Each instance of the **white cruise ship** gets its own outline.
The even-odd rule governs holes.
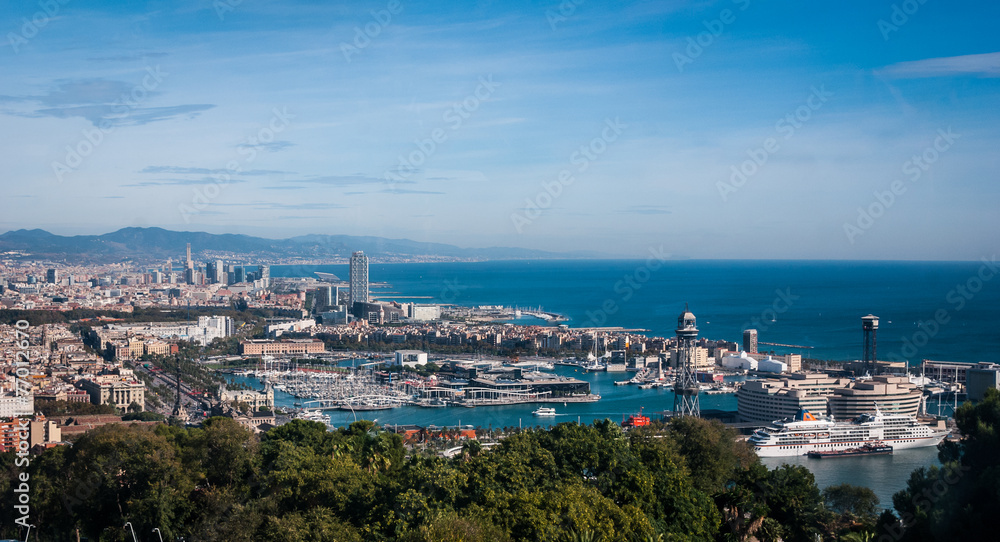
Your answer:
[[[937,445],[947,435],[947,431],[933,429],[918,422],[912,415],[884,414],[877,409],[874,413],[864,414],[848,422],[837,422],[826,419],[818,419],[806,410],[802,409],[790,420],[775,421],[770,426],[756,430],[748,440],[760,457],[771,457],[804,455],[811,451],[833,451],[859,447],[866,444],[878,442],[891,446],[896,450]]]

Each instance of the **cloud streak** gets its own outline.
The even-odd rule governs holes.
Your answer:
[[[7,111],[8,114],[31,118],[51,117],[64,119],[83,118],[95,126],[114,127],[143,125],[178,118],[194,118],[204,111],[214,108],[215,104],[190,104],[154,107],[143,106],[140,102],[161,95],[154,90],[120,81],[97,78],[84,78],[58,81],[54,89],[42,94],[22,96],[0,95],[0,103],[34,104],[29,111]],[[141,100],[137,99],[137,88],[142,90]]]
[[[905,79],[963,76],[975,76],[992,78],[1000,76],[1000,52],[935,58],[896,63],[881,69],[877,72],[890,78]]]

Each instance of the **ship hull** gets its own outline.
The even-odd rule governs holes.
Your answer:
[[[812,451],[828,451],[845,450],[876,442],[880,442],[893,447],[893,451],[914,448],[936,446],[944,439],[945,433],[922,437],[917,437],[894,439],[875,439],[841,442],[833,442],[826,440],[797,444],[753,445],[758,457],[784,457],[805,455]]]

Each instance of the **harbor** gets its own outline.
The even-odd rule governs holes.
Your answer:
[[[277,406],[285,406],[277,399],[284,395],[293,397],[292,409],[360,411],[384,410],[399,407],[435,408],[454,407],[466,408],[493,407],[540,403],[592,403],[600,400],[601,396],[590,392],[590,384],[575,377],[551,372],[553,364],[525,362],[509,365],[494,361],[470,361],[464,360],[438,361],[449,372],[424,376],[411,372],[395,372],[378,361],[351,359],[341,362],[341,366],[315,368],[311,366],[274,369],[264,362],[257,370],[236,373],[234,377],[255,380],[257,386],[269,386],[274,390]]]
[[[321,411],[321,420],[333,427],[344,427],[358,419],[371,419],[383,427],[416,426],[441,429],[446,428],[470,431],[476,429],[493,430],[535,427],[550,427],[562,422],[592,423],[606,418],[618,423],[626,423],[642,410],[654,416],[672,408],[674,395],[671,387],[642,388],[637,385],[615,385],[621,378],[620,374],[602,372],[588,372],[581,366],[554,361],[552,374],[575,378],[589,383],[592,394],[601,398],[597,401],[582,402],[545,400],[497,405],[480,405],[475,408],[458,407],[443,400],[401,402],[390,407],[371,411],[329,408]],[[820,488],[864,479],[880,498],[881,506],[891,506],[892,494],[904,488],[910,472],[921,466],[939,465],[936,447],[903,450],[893,454],[843,457],[834,461],[812,458],[803,455],[761,458],[762,463],[771,469],[787,464],[804,466],[812,472]],[[286,388],[274,390],[275,406],[288,411],[301,411],[303,404],[310,398],[296,398],[287,387],[287,381],[307,380],[303,377],[285,376]],[[702,409],[706,411],[735,411],[737,402],[733,393],[711,394],[704,392],[700,397]],[[954,397],[930,396],[927,411],[951,414],[954,403]],[[260,379],[249,375],[233,375],[233,380],[261,390],[264,386]],[[725,378],[725,385],[741,386],[746,376],[732,375]],[[367,363],[371,360],[360,358],[340,362],[348,371],[351,364]],[[542,415],[533,414],[542,406],[554,409]]]

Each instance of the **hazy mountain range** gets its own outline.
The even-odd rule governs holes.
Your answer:
[[[509,247],[464,248],[446,244],[417,242],[411,240],[361,236],[311,234],[278,240],[237,234],[214,234],[203,232],[181,232],[152,227],[148,228],[130,227],[100,235],[60,236],[40,229],[8,231],[0,236],[0,252],[18,251],[34,258],[83,263],[107,263],[128,260],[138,261],[176,259],[184,254],[187,243],[191,243],[193,258],[222,257],[226,254],[251,256],[259,260],[289,260],[293,259],[334,260],[349,257],[352,252],[360,250],[377,260],[396,261],[429,259],[466,260],[585,258],[602,258],[608,255],[591,252],[573,252],[561,253]]]

